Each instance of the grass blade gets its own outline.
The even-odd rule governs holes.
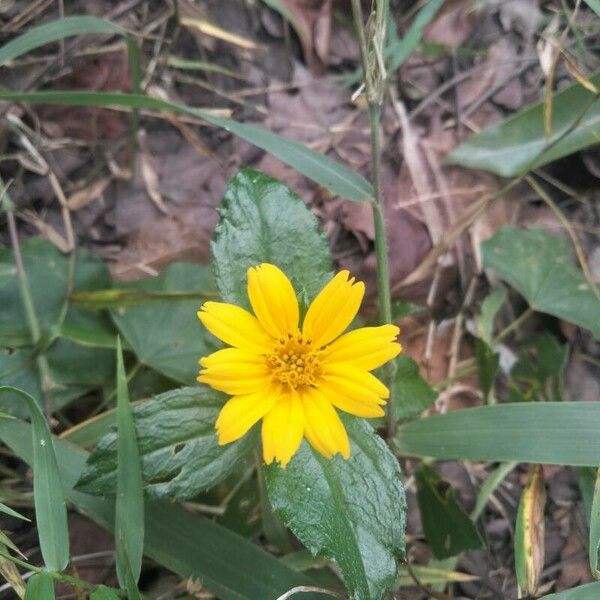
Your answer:
[[[116,561],[118,577],[121,587],[128,590],[138,581],[141,570],[144,538],[144,506],[140,460],[135,427],[128,392],[120,338],[117,343],[117,446],[117,489],[115,515]]]
[[[600,403],[590,402],[531,402],[525,403],[495,405],[459,410],[414,421],[399,428],[396,441],[401,452],[410,455],[431,457],[447,460],[513,461],[560,465],[593,466],[600,464]]]
[[[124,30],[118,26],[108,21],[94,16],[84,15],[75,15],[60,19],[35,27],[12,40],[0,48],[0,65],[43,45],[75,35],[97,33],[125,34]]]
[[[41,551],[46,567],[52,571],[60,571],[65,568],[69,560],[69,542],[66,507],[62,483],[55,452],[52,436],[45,419],[36,401],[28,394],[16,388],[9,386],[0,386],[0,393],[9,392],[22,397],[27,404],[31,415],[33,442],[33,480],[35,513]]]
[[[157,99],[141,94],[131,94],[103,92],[69,91],[53,91],[49,92],[0,92],[0,101],[8,101],[66,105],[106,107],[121,107],[176,112],[190,115],[222,128],[252,144],[268,152],[315,182],[344,198],[356,201],[369,201],[374,193],[371,184],[358,173],[329,157],[312,150],[297,142],[287,139],[258,126],[240,123],[233,120],[216,116],[207,111]]]

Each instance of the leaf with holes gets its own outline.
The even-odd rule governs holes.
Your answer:
[[[330,460],[323,458],[305,442],[285,470],[275,464],[265,467],[269,499],[286,524],[311,552],[334,559],[339,566],[345,583],[355,600],[380,600],[396,581],[396,558],[404,558],[405,499],[398,462],[382,440],[364,420],[344,416],[344,422],[351,441],[352,453],[348,461],[338,456]]]
[[[214,429],[214,424],[225,399],[223,395],[204,386],[166,392],[133,408],[145,490],[152,497],[174,496],[179,499],[189,499],[219,483],[246,460],[255,442],[254,435],[248,435],[236,442],[223,446],[218,445]],[[103,437],[90,457],[78,484],[80,490],[94,494],[113,494],[116,487],[117,443],[116,433],[112,432]]]

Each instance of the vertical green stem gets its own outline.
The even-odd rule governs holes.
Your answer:
[[[392,323],[389,259],[384,209],[385,202],[381,186],[381,143],[380,132],[381,106],[383,101],[385,82],[385,67],[383,63],[383,46],[389,10],[389,0],[378,0],[373,24],[365,31],[360,0],[352,0],[353,13],[361,54],[365,91],[369,109],[369,118],[371,138],[372,172],[371,176],[374,193],[372,204],[375,232],[375,246],[377,262],[377,275],[379,319],[382,324]],[[387,426],[388,440],[392,440],[395,434],[396,420],[394,401],[394,383],[396,368],[396,362],[390,362],[385,368],[385,378],[390,390],[390,400],[387,404]]]

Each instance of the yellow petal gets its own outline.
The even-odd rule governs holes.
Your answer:
[[[381,401],[375,394],[366,394],[353,388],[349,390],[342,388],[334,382],[330,382],[326,380],[321,380],[318,384],[319,389],[336,408],[353,415],[365,418],[372,418],[384,416],[385,412],[381,406]]]
[[[215,425],[218,437],[219,445],[227,444],[240,438],[248,432],[250,428],[272,409],[278,397],[278,391],[273,388],[268,390],[246,395],[232,397],[224,406],[220,412]]]
[[[200,320],[211,333],[229,345],[260,354],[270,352],[273,347],[274,341],[263,328],[255,317],[240,307],[230,304],[210,301],[205,303],[197,313]]]
[[[218,351],[200,360],[200,364],[205,367],[200,373],[197,379],[200,383],[204,383],[218,390],[231,395],[242,395],[265,390],[269,385],[271,378],[270,371],[264,357],[234,348],[227,348]]]
[[[345,334],[330,344],[322,355],[322,360],[333,363],[350,363],[356,367],[370,371],[381,366],[398,355],[401,351],[401,345],[395,342],[400,329],[396,326],[389,324],[377,327],[363,327]]]
[[[254,312],[260,323],[268,333],[277,338],[283,337],[292,332],[296,332],[298,328],[299,310],[297,298],[291,283],[284,273],[277,267],[271,264],[264,263],[256,267],[248,269],[248,295]]]
[[[340,390],[346,390],[367,395],[373,395],[383,400],[389,398],[389,390],[377,377],[365,370],[360,369],[350,364],[330,363],[323,364],[322,378],[340,386]]]
[[[354,283],[354,278],[349,278],[349,271],[341,271],[319,293],[310,305],[304,319],[303,330],[305,337],[312,339],[315,346],[324,346],[339,336],[348,326],[357,314],[364,295],[364,283],[360,282]]]
[[[301,395],[304,414],[304,433],[310,444],[320,453],[327,458],[331,458],[338,452],[347,460],[350,455],[350,443],[345,429],[338,415],[329,401],[317,389],[309,388]]]
[[[300,446],[304,430],[304,419],[301,400],[297,393],[291,392],[281,395],[271,410],[263,417],[262,430],[263,456],[265,461],[268,465],[277,459],[283,468],[287,465]]]

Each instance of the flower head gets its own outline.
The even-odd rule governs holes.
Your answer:
[[[220,445],[240,439],[261,418],[264,461],[268,464],[276,460],[285,467],[300,446],[303,436],[322,455],[329,458],[339,452],[346,460],[350,455],[350,446],[347,434],[336,409],[362,417],[378,417],[384,414],[383,406],[389,396],[389,390],[370,372],[398,355],[402,347],[395,341],[400,329],[393,325],[360,328],[341,335],[357,314],[364,294],[364,284],[351,278],[348,271],[341,271],[323,288],[310,305],[302,322],[296,294],[287,276],[273,264],[264,263],[248,270],[248,295],[254,314],[229,303],[205,302],[197,316],[209,331],[229,346],[201,359],[198,381],[232,396],[223,407],[215,424]]]

